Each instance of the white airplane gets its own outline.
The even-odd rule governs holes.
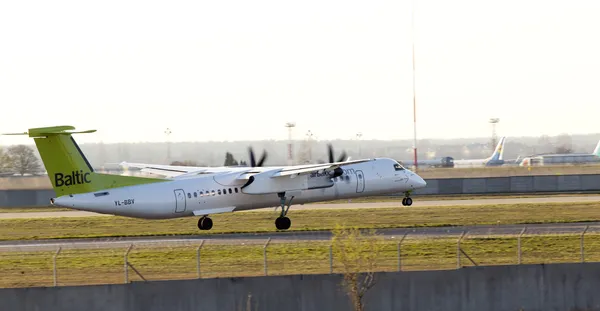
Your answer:
[[[403,205],[409,206],[413,203],[410,194],[413,190],[425,187],[426,183],[421,177],[401,166],[397,161],[387,158],[368,159],[320,164],[274,167],[231,167],[211,168],[177,167],[162,165],[147,165],[165,173],[170,171],[170,178],[149,178],[95,173],[71,134],[96,132],[94,130],[75,132],[71,125],[28,129],[27,133],[5,134],[6,135],[26,135],[33,137],[57,197],[50,200],[52,205],[100,213],[147,219],[163,219],[194,216],[200,216],[197,227],[202,230],[210,230],[214,224],[208,216],[212,214],[281,206],[281,212],[275,223],[277,229],[284,230],[291,228],[291,220],[286,216],[292,203],[299,204],[404,192]]]
[[[483,159],[478,159],[454,160],[454,167],[483,167],[500,166],[504,164],[505,162],[503,158],[504,145],[506,136],[501,138],[496,147],[494,151],[490,157]]]

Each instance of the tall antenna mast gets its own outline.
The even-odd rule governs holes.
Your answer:
[[[415,76],[415,50],[414,45],[415,47],[414,30],[414,14],[415,0],[412,0],[412,16],[411,20],[412,26],[412,54],[413,76],[413,104],[414,134],[414,168],[416,172],[417,170],[417,134],[416,111],[416,99]]]

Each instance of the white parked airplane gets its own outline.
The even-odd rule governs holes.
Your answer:
[[[483,159],[478,159],[454,160],[454,167],[483,167],[500,166],[504,164],[505,162],[503,158],[504,145],[506,137],[502,137],[498,143],[494,151],[490,157]]]
[[[386,158],[378,158],[320,164],[274,167],[230,167],[212,168],[177,167],[162,165],[146,165],[171,176],[167,178],[148,178],[95,173],[71,135],[75,133],[90,133],[96,131],[68,132],[75,129],[72,125],[29,129],[26,133],[9,134],[5,135],[26,135],[33,137],[57,197],[50,200],[53,205],[87,211],[146,219],[162,219],[192,216],[200,216],[198,227],[202,230],[210,230],[214,222],[207,216],[214,214],[278,206],[282,208],[280,215],[275,222],[276,228],[282,230],[289,229],[291,222],[286,216],[292,203],[298,204],[404,192],[403,205],[412,205],[410,194],[413,190],[425,187],[426,183],[421,177],[401,166],[397,161]]]

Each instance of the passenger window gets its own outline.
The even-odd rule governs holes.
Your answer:
[[[215,193],[216,194],[214,190],[211,191],[213,197],[214,195],[215,197]]]
[[[219,189],[218,191],[218,195],[221,195],[221,190]]]
[[[350,178],[347,174],[345,177],[346,182],[349,182],[350,180]]]
[[[200,196],[202,197],[203,196],[203,192],[201,190],[200,192]]]
[[[191,193],[187,193],[188,198],[192,199],[191,198]]]
[[[194,193],[194,197],[196,198],[197,197],[197,193],[195,191]]]
[[[238,193],[238,188],[233,189],[235,190],[235,193]]]
[[[227,193],[226,189],[223,189],[223,194],[227,194]]]
[[[228,190],[229,194],[232,194],[232,190],[230,187]]]

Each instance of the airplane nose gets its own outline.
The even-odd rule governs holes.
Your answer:
[[[424,179],[419,176],[415,174],[412,178],[412,181],[415,188],[421,188],[425,187],[427,183],[424,180]]]

